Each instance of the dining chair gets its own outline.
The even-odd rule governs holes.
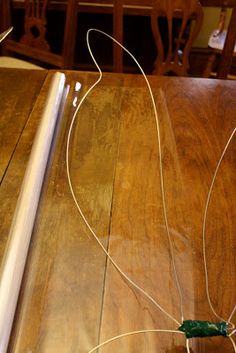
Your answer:
[[[187,76],[189,68],[189,55],[191,47],[201,28],[203,20],[203,10],[199,0],[153,0],[152,4],[151,19],[151,23],[152,31],[157,51],[157,56],[154,65],[153,74],[163,75],[169,73],[181,76]],[[165,31],[161,30],[160,27],[164,19],[166,20],[167,28],[167,35],[165,36]],[[175,29],[174,21],[178,20],[178,25]]]
[[[227,2],[222,6],[220,13],[219,22],[217,27],[212,33],[210,37],[208,42],[208,46],[210,50],[210,54],[208,58],[207,64],[202,77],[208,78],[212,76],[223,79],[227,78],[229,73],[233,57],[236,57],[236,1],[235,1],[231,16],[229,25],[227,29],[226,28]],[[217,57],[219,60],[219,64],[217,69]]]
[[[71,69],[73,66],[76,34],[77,14],[77,0],[68,0],[66,6],[64,4],[66,13],[65,19],[63,43],[61,53],[54,53],[51,49],[47,39],[47,29],[48,23],[47,14],[53,1],[47,0],[22,0],[22,6],[24,13],[24,33],[19,40],[15,40],[13,36],[4,40],[3,45],[4,51],[11,54],[17,54],[28,60],[32,59],[43,65],[48,64],[52,66],[63,69]],[[12,24],[11,16],[13,5],[13,0],[0,0],[1,4],[1,28],[5,27],[5,29]],[[57,6],[62,6],[62,1],[57,1]],[[7,61],[6,56],[3,60]],[[1,56],[0,58],[0,67],[1,65]]]

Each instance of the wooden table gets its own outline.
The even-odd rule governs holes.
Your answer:
[[[105,74],[101,84],[89,95],[78,114],[71,143],[70,158],[70,167],[72,179],[79,202],[89,222],[101,241],[124,272],[149,293],[172,315],[180,322],[180,307],[171,264],[170,252],[164,224],[160,190],[160,178],[154,117],[148,91],[141,76]],[[33,234],[8,353],[34,352],[51,353],[87,352],[100,342],[125,332],[146,329],[177,329],[176,325],[120,276],[108,260],[80,218],[70,194],[66,175],[65,152],[68,129],[74,109],[72,105],[75,94],[72,88],[64,115],[58,127],[54,141]],[[202,79],[158,77],[150,77],[160,117],[167,210],[171,236],[174,242],[175,259],[184,301],[184,314],[186,319],[198,319],[217,320],[211,312],[206,298],[201,235],[204,207],[211,179],[219,157],[236,123],[236,82]],[[43,71],[39,72],[10,70],[0,70],[0,146],[1,176],[0,199],[0,260],[5,250],[8,232],[17,197],[41,111],[45,101],[52,72]],[[236,146],[234,137],[220,168],[209,207],[207,222],[206,244],[210,294],[216,312],[227,319],[236,300],[235,233],[235,158]],[[125,352],[134,353],[184,352],[185,339],[180,335],[150,333],[132,336],[113,342],[98,352]],[[221,338],[191,340],[192,352],[233,352],[229,339]],[[83,84],[78,99],[97,78],[96,73],[66,72],[67,80],[73,88],[77,80]]]

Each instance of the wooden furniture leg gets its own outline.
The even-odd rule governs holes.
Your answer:
[[[120,42],[122,45],[123,43],[123,0],[114,0],[114,4],[113,23],[113,34],[114,38]],[[113,71],[116,72],[123,72],[123,49],[118,45],[114,43],[113,50]]]
[[[63,61],[62,68],[66,69],[70,69],[73,67],[74,59],[75,44],[76,40],[77,24],[78,2],[77,0],[69,0],[67,6],[66,20],[65,27],[64,39],[63,50]]]
[[[225,43],[222,55],[220,61],[218,73],[217,78],[222,79],[226,79],[228,74],[229,74],[233,56],[234,48],[236,40],[236,24],[235,26],[236,20],[236,1],[234,1],[233,11],[232,12]]]
[[[216,58],[216,54],[214,53],[212,53],[209,57],[207,63],[207,65],[204,71],[203,76],[205,78],[209,78],[213,69],[213,66],[215,62]]]

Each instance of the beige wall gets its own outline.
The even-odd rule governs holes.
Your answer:
[[[208,43],[208,39],[213,30],[217,27],[217,24],[219,20],[220,12],[221,9],[218,7],[205,7],[204,10],[204,21],[203,26],[199,35],[194,44],[194,47],[200,47],[202,48],[207,47]],[[226,27],[228,24],[231,12],[231,9],[227,9],[227,18]]]

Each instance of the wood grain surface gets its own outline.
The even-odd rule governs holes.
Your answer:
[[[120,276],[105,256],[80,218],[71,197],[66,177],[65,152],[68,129],[74,109],[72,102],[76,94],[73,90],[76,81],[83,83],[78,99],[96,79],[96,73],[66,72],[67,80],[71,86],[68,104],[56,135],[35,226],[8,353],[38,352],[71,352],[86,353],[100,342],[125,332],[144,329],[177,329],[176,325]],[[169,247],[164,223],[160,189],[159,157],[153,112],[147,89],[141,76],[105,74],[101,83],[87,98],[77,116],[70,147],[70,167],[73,184],[80,204],[89,222],[120,267],[174,317],[181,322],[179,299],[174,279]],[[184,319],[196,319],[217,320],[211,312],[206,297],[201,235],[204,206],[215,167],[226,142],[236,124],[236,82],[203,79],[150,77],[160,118],[166,202],[170,231],[174,244],[175,259],[184,301]],[[236,147],[234,138],[221,165],[213,192],[207,219],[206,244],[210,294],[215,311],[227,320],[235,303],[236,268],[235,263],[235,151]],[[42,109],[51,73],[49,73],[22,135],[0,189],[1,203],[1,256],[4,248],[6,233],[21,177],[21,173],[37,123],[38,112]],[[185,352],[185,339],[180,335],[150,333],[121,339],[102,348],[98,352],[156,353]],[[223,338],[191,340],[191,348],[194,353],[233,352],[229,339]]]
[[[1,182],[10,159],[16,146],[20,136],[26,124],[33,106],[38,95],[47,73],[46,71],[32,71],[28,72],[19,70],[18,72],[9,70],[1,71],[0,82],[0,127],[0,178]],[[33,82],[32,83],[29,90],[29,82]]]

